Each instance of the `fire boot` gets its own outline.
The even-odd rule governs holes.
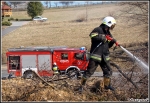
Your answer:
[[[104,77],[104,88],[108,90],[109,89],[113,91],[114,91],[114,89],[111,85],[111,83],[110,85],[111,79],[108,77]]]
[[[83,77],[81,79],[81,86],[79,87],[79,91],[81,94],[83,90],[83,86],[84,87],[87,80],[87,78]]]

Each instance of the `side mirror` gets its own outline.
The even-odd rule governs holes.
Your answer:
[[[86,61],[89,61],[90,57],[90,52],[85,52]]]

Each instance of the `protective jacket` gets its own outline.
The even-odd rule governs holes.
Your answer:
[[[104,24],[102,24],[98,27],[94,28],[94,29],[90,34],[89,36],[91,37],[91,51],[90,49],[91,58],[96,59],[101,61],[103,55],[103,57],[104,57],[108,56],[110,52],[109,53],[109,48],[111,48],[113,46],[114,42],[110,41],[105,41],[104,43],[103,39],[104,37],[102,36],[109,35],[111,38],[112,36],[109,30],[110,29],[106,30],[104,29],[107,28],[109,28]],[[101,42],[102,44],[99,46],[98,46]]]

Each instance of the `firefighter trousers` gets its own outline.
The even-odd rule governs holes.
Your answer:
[[[93,75],[95,71],[98,66],[98,64],[101,68],[103,72],[103,77],[110,77],[112,74],[112,67],[111,69],[109,60],[107,60],[103,58],[102,58],[101,62],[98,62],[94,60],[91,58],[90,58],[87,69],[84,73],[83,76],[84,78],[88,78],[92,76],[90,75]]]

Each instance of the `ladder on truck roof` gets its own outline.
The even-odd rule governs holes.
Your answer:
[[[8,51],[42,51],[46,50],[53,51],[54,49],[65,48],[67,47],[65,46],[43,46],[39,47],[29,47],[23,48],[25,47],[15,48],[9,48]]]

